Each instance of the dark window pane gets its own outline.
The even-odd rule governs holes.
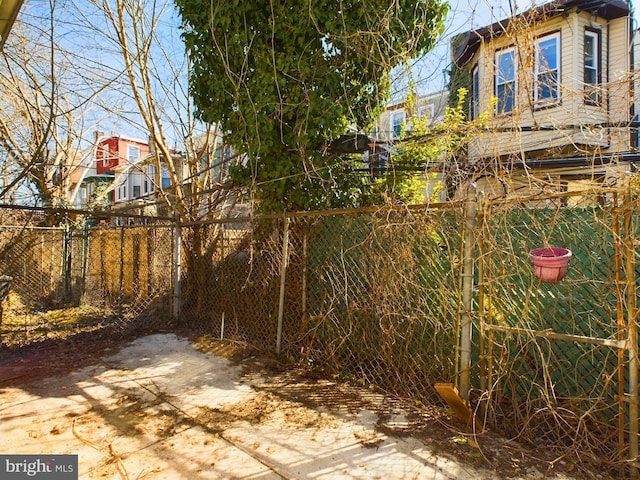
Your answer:
[[[544,73],[538,76],[538,100],[551,99],[556,100],[558,97],[558,80],[556,71],[552,71]]]

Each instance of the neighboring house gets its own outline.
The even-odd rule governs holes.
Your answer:
[[[168,191],[173,187],[167,166],[163,163],[158,167],[155,154],[150,154],[131,163],[122,163],[113,168],[115,176],[113,180],[114,198],[112,209],[115,211],[122,210],[130,214],[154,216],[160,214],[167,215],[165,204],[157,198],[160,190]],[[185,157],[183,153],[175,153],[174,164],[183,166],[177,173],[180,180],[187,177]],[[117,219],[115,224],[130,223],[137,223],[132,219]]]
[[[122,165],[132,164],[149,154],[149,142],[145,140],[121,136],[112,136],[104,138],[99,138],[97,142],[96,153],[96,172],[98,175],[103,174],[109,174],[113,175],[115,167]]]
[[[457,67],[470,73],[470,117],[475,118],[483,112],[491,112],[489,131],[468,144],[468,171],[480,190],[493,197],[583,189],[595,184],[613,184],[622,178],[630,163],[639,160],[635,153],[636,142],[632,127],[634,102],[632,97],[633,55],[633,31],[630,3],[616,0],[589,1],[579,0],[558,0],[532,9],[512,18],[466,33],[455,41],[454,60]]]
[[[91,198],[95,195],[98,190],[100,185],[110,184],[114,177],[105,175],[98,176],[96,172],[96,165],[94,152],[95,148],[92,147],[85,152],[79,164],[74,167],[69,175],[69,188],[67,192],[67,200],[72,208],[82,209],[89,206]]]
[[[388,105],[386,110],[382,112],[379,118],[375,123],[372,134],[373,141],[368,151],[364,155],[364,161],[369,170],[369,177],[372,181],[386,172],[392,165],[392,157],[394,149],[394,144],[411,135],[411,129],[412,121],[417,119],[422,122],[428,127],[437,125],[443,122],[449,99],[449,92],[445,90],[426,95],[417,96],[411,105],[406,102],[393,102]],[[434,198],[433,192],[437,190],[442,192],[440,200],[444,200],[444,191],[439,188],[443,178],[441,173],[426,172],[421,172],[424,177],[426,187],[424,193],[425,201]]]
[[[224,142],[221,134],[213,132],[208,137],[204,135],[193,138],[189,143],[190,156],[181,151],[171,151],[172,159],[171,163],[176,170],[176,181],[188,202],[197,200],[201,218],[215,212],[237,216],[240,208],[236,198],[226,197],[223,185],[228,179],[228,171],[230,163],[238,160]],[[175,201],[176,187],[172,181],[167,164],[161,154],[159,159],[152,150],[148,155],[133,162],[123,163],[112,168],[115,175],[113,182],[114,196],[112,211],[123,213],[123,217],[116,219],[115,224],[131,224],[140,222],[133,215],[156,216],[166,217],[174,215],[173,208],[169,206]]]
[[[420,119],[425,119],[427,125],[435,125],[442,122],[444,118],[445,110],[448,104],[449,96],[448,91],[441,91],[431,94],[418,96],[413,105],[408,105],[405,101],[390,103],[375,123],[372,135],[376,142],[381,143],[389,143],[399,139],[403,133],[407,133],[412,118],[416,117]]]
[[[113,183],[115,175],[115,168],[121,165],[130,165],[149,153],[149,145],[147,141],[139,139],[121,136],[105,136],[100,132],[95,132],[94,145],[81,163],[71,174],[71,185],[68,196],[70,203],[76,208],[85,208],[91,205],[96,200],[109,204],[115,200],[113,189]]]
[[[173,216],[174,212],[170,204],[174,201],[175,189],[166,163],[161,154],[159,161],[151,145],[143,140],[121,136],[105,136],[96,131],[93,148],[84,153],[84,158],[71,174],[71,183],[67,196],[74,208],[85,208],[98,205],[107,206],[114,212],[121,212],[123,217],[114,219],[115,224],[140,223],[138,216]],[[187,198],[198,199],[203,218],[211,213],[212,209],[227,215],[238,216],[240,211],[245,212],[248,206],[241,205],[235,196],[227,196],[223,193],[229,174],[230,163],[243,161],[243,156],[234,155],[229,146],[224,144],[222,134],[215,130],[207,135],[197,136],[189,140],[189,155],[177,150],[172,151],[172,164],[176,171],[176,179]]]

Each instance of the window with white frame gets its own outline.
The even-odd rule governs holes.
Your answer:
[[[142,194],[142,190],[143,176],[139,171],[132,174],[131,177],[131,195],[132,199],[139,198]]]
[[[423,105],[419,106],[418,111],[418,116],[419,120],[423,120],[427,122],[432,122],[434,118],[435,112],[435,108],[434,104]]]
[[[102,161],[102,165],[106,167],[107,166],[109,165],[109,150],[108,146],[105,145],[101,147]]]
[[[403,109],[399,109],[392,112],[391,117],[391,127],[393,138],[398,138],[402,132],[403,125],[405,121],[405,113]]]
[[[517,87],[516,78],[516,57],[514,48],[509,48],[496,52],[495,95],[497,99],[496,110],[496,114],[507,114],[514,110],[516,102],[516,91]]]
[[[479,116],[479,92],[480,88],[479,69],[477,64],[471,69],[471,81],[470,104],[470,115],[471,119],[477,119]]]
[[[584,89],[585,93],[584,98],[585,103],[593,105],[597,105],[600,101],[598,90],[601,80],[601,74],[600,70],[601,58],[600,52],[601,48],[600,39],[600,32],[595,30],[585,30],[584,39]]]
[[[560,37],[559,33],[554,33],[537,39],[535,51],[535,81],[534,100],[538,106],[545,106],[558,103],[560,96],[560,90],[559,86],[560,78]]]
[[[144,166],[143,183],[142,181],[143,189],[143,195],[150,194],[154,192],[155,172],[155,166],[151,165]]]
[[[167,167],[163,165],[161,169],[161,187],[163,190],[171,187],[171,179]]]
[[[119,184],[117,188],[116,189],[116,201],[122,201],[127,200],[127,185],[126,178],[124,178]]]
[[[140,158],[140,147],[138,146],[132,145],[128,145],[127,148],[127,159],[129,162],[133,162],[136,160]]]

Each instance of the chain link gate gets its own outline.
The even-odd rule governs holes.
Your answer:
[[[627,192],[608,192],[611,206],[546,208],[535,205],[484,202],[479,219],[477,321],[479,329],[477,368],[478,386],[476,401],[487,422],[534,446],[554,445],[570,452],[598,459],[606,458],[622,470],[637,475],[638,435],[637,279],[638,275],[638,203]],[[533,248],[559,246],[572,250],[568,276],[557,284],[543,282],[536,278],[527,255]]]

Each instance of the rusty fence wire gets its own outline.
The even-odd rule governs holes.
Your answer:
[[[486,205],[478,234],[479,266],[478,325],[480,330],[477,368],[479,395],[489,423],[536,447],[559,446],[568,454],[601,463],[623,466],[638,455],[637,321],[640,235],[637,198],[629,192],[599,192],[602,205],[581,205],[576,200],[588,197],[572,196],[575,206],[557,208],[553,205],[495,203]],[[572,253],[565,278],[557,283],[543,281],[535,275],[527,254],[534,249],[551,246],[569,249]]]
[[[183,273],[184,285],[195,282],[181,304],[182,319],[215,337],[248,342],[302,364],[366,385],[374,385],[391,394],[442,404],[433,384],[443,382],[458,384],[461,376],[461,322],[465,313],[471,314],[471,404],[485,425],[508,433],[534,447],[557,449],[560,457],[567,455],[625,470],[637,454],[637,374],[637,302],[638,250],[637,201],[624,192],[604,190],[587,194],[578,192],[514,203],[477,201],[477,229],[465,232],[465,205],[452,203],[407,209],[398,208],[306,215],[260,220],[229,231],[223,223],[204,242],[215,255],[204,255],[205,283]],[[528,253],[537,247],[560,246],[572,250],[568,276],[556,284],[546,283],[536,277]],[[463,307],[465,241],[472,243],[474,269],[471,313]]]
[[[0,275],[10,278],[8,294],[4,299],[0,332],[3,344],[8,346],[35,345],[48,340],[59,340],[81,332],[98,331],[106,326],[122,329],[134,322],[151,322],[169,318],[173,292],[173,274],[175,262],[173,256],[174,227],[103,227],[85,228],[69,226],[59,227],[1,226],[0,231]]]
[[[287,218],[259,220],[243,227],[200,225],[182,229],[183,240],[190,245],[198,243],[200,254],[183,262],[181,320],[219,339],[235,339],[255,344],[313,368],[320,368],[360,383],[373,384],[395,394],[436,401],[438,396],[432,387],[433,381],[454,378],[460,273],[460,210],[450,206],[446,208],[385,209],[347,214],[304,215]],[[204,230],[210,232],[203,241]]]
[[[540,448],[556,448],[560,456],[576,455],[583,460],[608,463],[623,470],[637,458],[638,436],[637,280],[639,276],[638,201],[631,190],[605,190],[588,194],[574,192],[513,203],[473,199],[474,209],[468,210],[469,201],[418,206],[319,212],[166,225],[42,229],[11,226],[0,228],[0,274],[12,276],[10,293],[3,303],[2,345],[26,345],[51,336],[111,326],[122,329],[134,324],[150,325],[170,320],[185,331],[226,341],[246,343],[297,364],[416,401],[444,404],[433,385],[444,381],[459,385],[466,374],[470,381],[469,401],[483,424]],[[558,283],[546,283],[536,278],[527,252],[552,245],[572,250],[567,276]],[[72,308],[72,318],[40,315],[63,310]],[[469,345],[460,344],[466,333],[465,319],[470,320]],[[470,352],[470,371],[465,365],[461,354]]]

